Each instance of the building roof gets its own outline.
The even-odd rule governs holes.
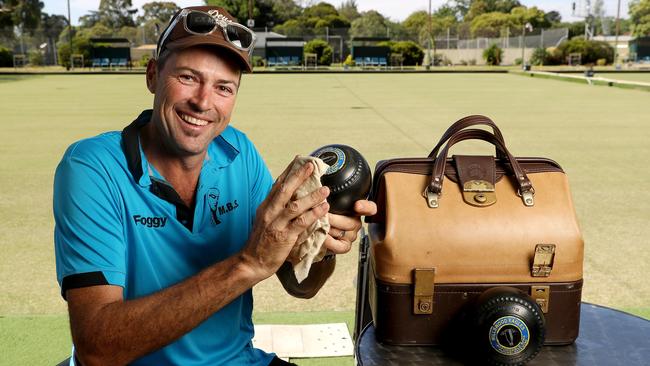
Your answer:
[[[286,36],[275,32],[255,32],[257,39],[255,46],[255,48],[262,49],[260,48],[265,48],[267,38],[286,38]]]

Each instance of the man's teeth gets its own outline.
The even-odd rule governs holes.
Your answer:
[[[204,126],[208,124],[208,121],[196,118],[193,117],[185,114],[180,114],[180,117],[185,121],[191,124],[199,126]]]

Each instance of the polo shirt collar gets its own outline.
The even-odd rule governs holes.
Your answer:
[[[126,157],[128,169],[137,183],[142,186],[148,186],[152,184],[150,175],[159,181],[148,162],[140,144],[140,129],[150,122],[153,110],[149,109],[143,111],[132,123],[123,129],[122,134],[122,146]],[[226,129],[210,143],[203,166],[213,166],[217,168],[222,168],[230,165],[239,153],[239,151],[229,140],[232,138]]]

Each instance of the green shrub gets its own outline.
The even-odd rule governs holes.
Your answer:
[[[401,41],[397,42],[393,41],[384,41],[377,44],[379,46],[386,46],[390,48],[390,53],[395,54],[402,54],[404,66],[413,66],[422,64],[424,57],[424,51],[419,45],[412,41]]]
[[[515,65],[522,65],[522,58],[516,58],[514,61]]]
[[[468,62],[469,65],[471,66],[475,66],[477,63],[476,59],[470,59]]]
[[[32,66],[40,66],[44,65],[44,57],[42,53],[38,51],[31,51],[28,56],[29,60],[29,64]]]
[[[435,61],[438,63],[435,65],[450,66],[452,65],[452,61],[445,55],[436,55]]]
[[[503,51],[497,44],[493,44],[486,48],[483,52],[483,57],[488,65],[496,66],[500,64],[502,60],[503,56]]]
[[[566,58],[573,53],[577,53],[581,54],[581,64],[595,64],[600,59],[605,59],[606,64],[609,64],[613,62],[614,50],[608,43],[601,41],[586,40],[582,37],[575,37],[572,39],[561,43],[558,47],[558,51],[562,53],[563,62],[566,62]]]
[[[603,58],[599,59],[598,59],[596,63],[597,66],[605,66],[607,64],[607,60]]]
[[[72,52],[75,54],[79,54],[83,55],[84,59],[84,66],[91,66],[92,62],[90,58],[92,45],[89,39],[84,37],[79,36],[75,36],[72,41]],[[59,64],[67,68],[71,67],[70,66],[70,48],[69,43],[65,42],[58,45],[58,54]]]
[[[547,49],[547,54],[546,65],[560,65],[566,63],[565,58],[562,53],[558,48],[554,47],[551,47]]]
[[[138,62],[139,66],[143,67],[147,67],[148,64],[150,59],[151,59],[150,55],[146,54],[144,54]]]
[[[0,46],[0,67],[13,67],[13,57],[12,52],[8,49],[4,47]]]
[[[536,48],[533,52],[530,59],[530,64],[532,65],[539,66],[548,64],[549,54],[546,50],[545,48],[539,47],[541,48]]]
[[[265,61],[263,57],[259,56],[253,56],[251,62],[253,66],[257,67],[261,67],[265,66]]]
[[[332,62],[333,49],[326,41],[319,39],[315,39],[306,43],[304,47],[304,53],[313,53],[317,55],[318,65],[325,65],[329,66]]]

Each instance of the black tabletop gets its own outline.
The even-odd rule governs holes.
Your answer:
[[[650,365],[650,321],[616,310],[583,302],[581,309],[580,332],[575,344],[566,346],[544,346],[542,350],[528,365],[560,365],[564,366],[575,365],[625,365],[630,366],[641,365],[646,366]],[[382,345],[375,340],[374,327],[370,323],[360,334],[356,349],[358,366],[388,366],[397,365],[401,366],[440,365],[462,365],[462,363],[449,358],[439,349],[435,347],[393,346]]]

